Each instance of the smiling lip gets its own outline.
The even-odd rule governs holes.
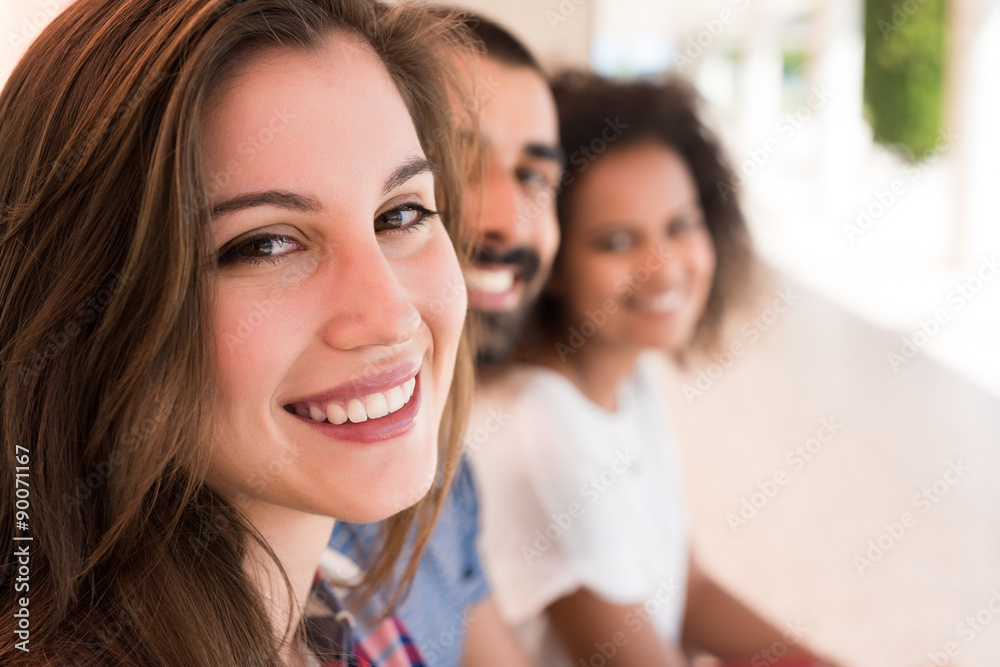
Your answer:
[[[627,305],[629,309],[648,316],[669,316],[678,314],[686,306],[688,298],[688,291],[681,288],[674,288],[654,295],[634,296]]]
[[[335,439],[362,442],[377,442],[402,435],[413,427],[421,404],[420,361],[401,363],[385,371],[354,379],[324,392],[299,398],[284,405],[284,411],[294,418],[302,421],[326,435]],[[414,389],[402,407],[380,417],[368,418],[364,421],[335,424],[328,421],[318,421],[296,413],[293,406],[355,402],[373,394],[382,394],[412,380]]]
[[[355,398],[362,398],[373,393],[384,392],[417,376],[421,366],[420,361],[412,361],[397,365],[387,370],[352,380],[324,392],[287,401],[286,404],[305,403],[328,403],[334,401],[348,401]]]
[[[519,304],[524,282],[521,270],[517,267],[506,264],[475,263],[464,271],[470,305],[485,311],[510,311],[516,308]]]
[[[324,435],[333,439],[352,441],[360,443],[375,443],[401,436],[410,431],[416,425],[416,418],[420,411],[422,395],[420,376],[416,375],[413,393],[410,399],[402,408],[383,417],[356,423],[349,421],[339,425],[326,422],[318,422],[306,417],[301,417],[293,413],[289,413],[292,418],[304,422]]]

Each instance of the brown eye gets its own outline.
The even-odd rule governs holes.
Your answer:
[[[288,236],[267,234],[252,237],[237,243],[221,253],[218,260],[219,265],[223,265],[241,262],[249,262],[266,261],[275,262],[281,257],[301,247],[295,240]]]
[[[686,234],[699,228],[704,224],[703,218],[699,215],[695,214],[687,214],[670,221],[667,232],[668,236],[678,236]]]
[[[617,231],[606,237],[601,245],[603,249],[612,252],[626,252],[632,248],[634,240],[631,234],[625,231]]]
[[[420,226],[426,219],[435,217],[440,214],[418,204],[412,203],[403,205],[376,216],[375,223],[375,232],[400,230],[401,231],[414,229]]]
[[[528,186],[541,189],[549,187],[549,180],[544,174],[537,170],[528,168],[521,168],[516,171],[517,178],[523,183]]]

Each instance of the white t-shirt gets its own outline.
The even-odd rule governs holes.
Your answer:
[[[584,587],[615,604],[635,606],[619,627],[627,636],[651,624],[665,640],[679,641],[685,599],[689,540],[676,448],[668,429],[665,396],[659,386],[659,373],[654,360],[644,357],[620,390],[615,413],[595,405],[561,374],[539,366],[516,366],[478,390],[470,425],[470,457],[480,492],[481,529],[480,548],[497,607],[539,665],[557,667],[573,665],[549,629],[544,611],[549,604]]]

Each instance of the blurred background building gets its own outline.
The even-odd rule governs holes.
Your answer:
[[[1000,613],[1000,565],[1000,274],[990,267],[1000,258],[1000,219],[990,195],[999,176],[1000,126],[993,115],[1000,106],[1000,0],[506,0],[461,0],[460,5],[498,20],[523,37],[550,70],[587,66],[614,77],[674,73],[692,79],[704,95],[738,172],[756,247],[772,272],[755,301],[729,323],[730,341],[746,343],[744,355],[707,357],[686,369],[671,369],[675,391],[670,408],[684,451],[696,545],[710,570],[778,621],[804,624],[810,640],[852,665],[894,667],[951,664],[957,667],[992,667],[1000,663]],[[0,79],[4,79],[27,44],[70,0],[1,0]],[[795,296],[793,306],[779,316],[769,306],[783,288]],[[895,528],[906,511],[916,520],[901,533]]]
[[[515,0],[503,3],[473,0],[461,4],[514,27],[554,71],[566,66],[591,67],[605,74],[624,76],[671,72],[693,79],[710,102],[739,172],[758,250],[773,265],[880,328],[905,331],[936,310],[957,282],[974,274],[982,260],[1000,249],[1000,218],[989,199],[1000,146],[1000,128],[991,111],[1000,108],[1000,3],[994,0],[707,0],[698,3],[656,0]],[[1000,288],[981,294],[922,350],[1000,396]]]

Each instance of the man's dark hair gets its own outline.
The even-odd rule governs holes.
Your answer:
[[[545,76],[541,66],[525,45],[506,29],[498,24],[477,14],[467,13],[464,17],[465,26],[481,40],[484,46],[486,56],[506,65],[518,67],[530,67]]]

